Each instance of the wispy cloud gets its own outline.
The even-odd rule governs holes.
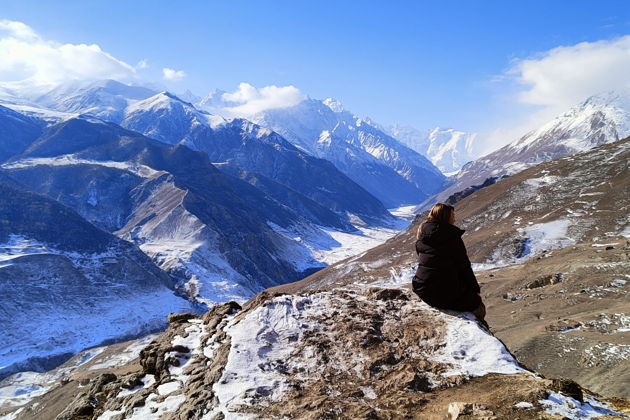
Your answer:
[[[186,73],[182,70],[176,70],[169,68],[163,68],[163,78],[164,80],[173,81],[178,81],[183,79],[186,77]]]
[[[593,94],[608,90],[630,86],[630,35],[615,39],[595,42],[585,42],[570,46],[563,46],[552,49],[536,57],[517,61],[509,71],[524,88],[518,95],[518,99],[523,103],[553,107],[567,107]]]

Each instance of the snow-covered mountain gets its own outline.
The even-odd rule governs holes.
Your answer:
[[[383,206],[376,198],[325,160],[315,158],[296,148],[276,133],[243,119],[227,119],[198,110],[192,105],[167,92],[158,93],[144,87],[127,85],[110,80],[95,82],[80,82],[66,83],[41,96],[29,99],[28,105],[6,104],[23,113],[27,106],[30,113],[46,114],[54,123],[82,114],[113,122],[169,144],[183,144],[193,149],[205,152],[221,169],[266,189],[267,193],[298,211],[302,211],[316,223],[342,230],[354,230],[348,222],[349,218],[361,224],[390,226],[394,221]],[[200,99],[189,93],[188,98]],[[59,118],[52,118],[56,112]]]
[[[515,141],[464,166],[456,176],[453,184],[439,194],[433,201],[439,201],[469,186],[481,184],[488,178],[514,174],[544,161],[585,151],[602,144],[613,142],[630,135],[630,92],[625,89],[592,96],[537,129],[532,131]]]
[[[381,127],[368,119],[359,118],[344,109],[338,101],[329,98],[325,100],[306,99],[293,107],[270,109],[254,115],[251,120],[280,134],[298,147],[318,157],[329,160],[346,175],[382,201],[386,206],[391,207],[418,202],[441,189],[445,178],[431,162],[382,131]],[[217,101],[220,96],[212,95],[212,101]]]
[[[118,123],[122,120],[124,109],[135,101],[145,99],[157,93],[153,90],[145,87],[128,85],[112,80],[102,80],[94,82],[88,82],[78,81],[65,83],[38,97],[31,99],[32,103],[43,108],[69,113],[89,114],[102,119]]]
[[[301,232],[304,238],[315,238],[324,242],[325,235],[301,215],[273,199],[251,185],[218,171],[203,153],[195,152],[184,146],[170,146],[124,129],[114,124],[90,119],[76,118],[52,126],[22,154],[3,165],[8,174],[21,181],[27,187],[58,200],[98,226],[135,243],[161,267],[179,279],[179,287],[192,298],[205,302],[215,302],[227,299],[243,299],[271,285],[295,280],[301,270],[320,265],[305,246],[275,230]]]
[[[53,200],[20,188],[17,181],[4,175],[0,181],[0,315],[3,324],[0,333],[0,378],[17,371],[50,369],[86,347],[94,346],[110,340],[123,340],[163,328],[169,312],[195,309],[184,297],[175,295],[175,282],[134,245],[96,227],[69,208]]]
[[[359,118],[344,110],[340,103],[331,99],[321,101],[308,99],[293,107],[265,111],[251,118],[253,122],[275,131],[306,153],[332,162],[341,172],[389,207],[417,203],[443,188],[444,177],[432,163],[384,132],[382,128],[368,119]],[[41,113],[55,111],[58,115],[57,121],[78,114],[89,114],[102,119],[138,129],[144,124],[134,114],[143,109],[155,113],[157,104],[151,104],[149,99],[158,93],[146,87],[126,85],[110,80],[95,82],[75,82],[62,85],[45,94],[18,105],[5,101],[6,106],[14,107],[29,107],[35,110],[39,107]],[[178,131],[185,130],[180,114],[176,112],[168,115],[175,120],[154,122],[153,133],[149,132],[149,128],[140,131],[147,135],[161,136],[162,141],[173,143],[175,138],[183,140]],[[198,100],[195,107],[212,111],[232,104],[224,102],[222,91],[215,91],[202,99],[186,92],[187,99]],[[196,120],[215,130],[221,121],[216,116],[212,122],[207,115]],[[243,125],[242,120],[236,119],[232,125]]]
[[[476,133],[468,133],[452,129],[442,129],[438,127],[425,132],[409,126],[395,125],[388,128],[388,132],[395,138],[410,148],[425,156],[444,173],[450,173],[459,171],[462,166],[478,157],[475,145]]]
[[[181,144],[203,152],[223,170],[232,174],[260,185],[262,176],[266,192],[321,225],[347,230],[354,230],[348,221],[361,219],[366,224],[379,225],[391,223],[392,219],[379,201],[327,161],[316,158],[298,149],[275,132],[240,118],[227,120],[204,112],[170,94],[163,92],[126,108],[122,126],[169,144]]]
[[[42,121],[34,127],[43,127],[40,136],[26,144],[20,136],[7,136],[7,149],[11,158],[3,163],[0,172],[3,199],[0,205],[0,308],[3,320],[15,318],[18,323],[4,323],[3,336],[2,373],[53,367],[84,348],[107,341],[136,336],[163,326],[166,313],[186,311],[231,299],[242,301],[267,287],[298,279],[306,271],[326,265],[328,251],[341,245],[334,234],[356,229],[327,208],[314,205],[309,209],[327,224],[318,225],[301,210],[308,198],[286,191],[286,202],[295,201],[294,209],[276,200],[266,190],[278,187],[268,183],[262,189],[215,169],[206,154],[181,145],[172,146],[87,115],[46,126]],[[24,328],[29,329],[28,340],[20,338]],[[19,125],[31,121],[17,118]],[[119,245],[99,246],[108,241]],[[54,337],[65,336],[63,343]],[[9,109],[9,118],[17,117]]]

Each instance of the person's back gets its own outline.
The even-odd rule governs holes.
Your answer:
[[[418,229],[417,241],[415,245],[418,256],[418,267],[412,283],[413,291],[426,303],[437,308],[474,312],[481,320],[486,313],[479,294],[480,289],[470,264],[462,238],[464,231],[453,225],[455,218],[453,207],[438,202],[433,208],[428,218]]]

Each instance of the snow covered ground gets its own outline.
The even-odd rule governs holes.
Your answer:
[[[136,164],[129,162],[105,161],[98,161],[78,158],[71,154],[48,158],[30,158],[4,164],[0,167],[7,169],[18,169],[44,165],[49,166],[93,165],[102,166],[127,171],[144,178],[151,178],[165,172],[157,171],[145,165]]]
[[[0,313],[5,318],[0,335],[0,372],[12,372],[17,367],[24,369],[31,367],[31,360],[46,360],[52,357],[76,354],[86,348],[114,339],[123,340],[165,327],[168,312],[191,312],[191,304],[157,281],[153,284],[137,284],[140,278],[121,279],[107,274],[108,267],[120,260],[119,251],[110,250],[99,254],[83,254],[58,250],[34,240],[17,235],[11,235],[8,241],[0,246],[0,274],[10,276],[23,266],[43,274],[35,278],[26,271],[24,283],[31,296],[26,294],[24,304],[31,308],[14,308],[19,304],[14,301],[5,301]],[[65,276],[69,277],[67,283],[59,283],[56,279]],[[70,261],[72,268],[59,265]],[[48,271],[55,274],[51,277],[47,276]],[[5,294],[15,290],[4,289]]]
[[[70,361],[60,368],[45,373],[31,372],[22,372],[0,381],[0,409],[28,404],[34,398],[48,392],[58,385],[61,378],[66,377],[89,363],[89,370],[112,368],[121,366],[138,357],[140,351],[148,345],[157,335],[152,334],[131,342],[119,352],[112,356],[101,356],[105,351],[107,347],[97,347],[82,351]]]
[[[408,225],[408,221],[399,216],[395,226],[389,228],[383,227],[370,227],[355,225],[357,230],[353,232],[343,232],[321,226],[312,229],[305,227],[291,231],[282,228],[272,223],[267,223],[271,228],[289,241],[283,256],[295,266],[298,271],[305,271],[311,268],[327,266],[362,253],[381,244],[397,234]],[[412,209],[407,207],[402,210],[402,214],[408,214]]]

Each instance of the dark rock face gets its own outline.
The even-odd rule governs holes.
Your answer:
[[[453,205],[464,198],[472,194],[476,191],[494,184],[498,181],[502,179],[507,178],[507,175],[499,177],[492,177],[488,178],[481,184],[468,187],[463,190],[451,195],[445,201],[446,204]]]
[[[0,201],[0,242],[8,242],[10,234],[24,236],[68,251],[80,249],[86,252],[103,252],[116,241],[114,237],[97,228],[82,218],[73,210],[60,204],[55,201],[7,184],[0,183],[0,195],[4,199]]]
[[[580,402],[584,402],[583,391],[579,384],[572,380],[568,379],[554,379],[552,383],[552,390],[559,392],[571,397]]]

